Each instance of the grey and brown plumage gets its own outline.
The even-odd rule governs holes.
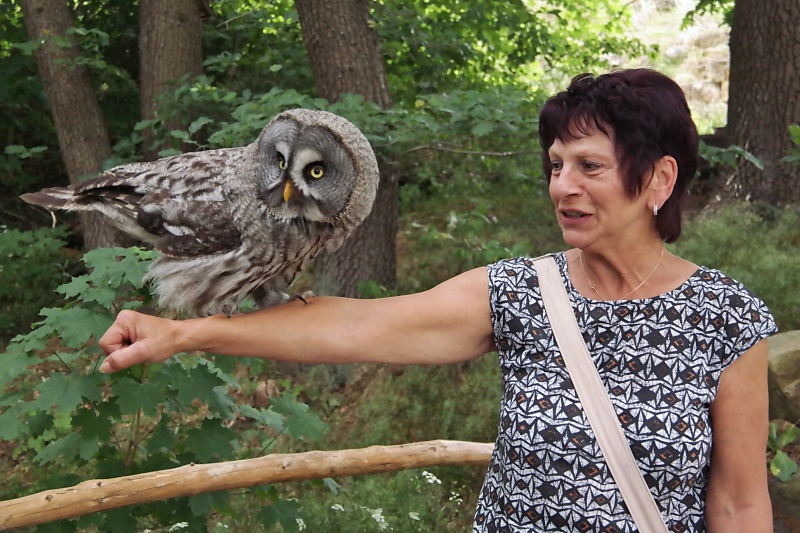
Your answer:
[[[246,146],[182,154],[153,161],[121,165],[101,173],[98,177],[74,186],[47,189],[22,195],[23,201],[52,210],[100,211],[122,230],[153,245],[160,252],[146,276],[155,285],[160,307],[201,315],[235,312],[244,298],[251,294],[260,308],[287,301],[286,289],[296,276],[323,250],[335,251],[371,211],[378,184],[378,164],[366,137],[350,122],[330,112],[296,109],[280,113],[264,128],[255,142]]]

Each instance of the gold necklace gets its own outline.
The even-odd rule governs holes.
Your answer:
[[[627,294],[617,300],[625,300],[644,285],[654,273],[659,266],[664,254],[665,248],[662,246],[661,254],[657,263],[651,272],[647,275],[643,281]],[[608,300],[600,294],[596,287],[591,281],[586,273],[582,259],[582,250],[579,256],[579,260],[582,270],[590,288],[603,300]]]

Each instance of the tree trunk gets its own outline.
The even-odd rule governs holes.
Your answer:
[[[728,128],[731,141],[751,152],[763,162],[763,172],[746,162],[736,170],[732,180],[733,192],[737,197],[779,205],[785,203],[800,202],[800,166],[780,162],[792,145],[787,128],[791,124],[800,121],[800,34],[800,3],[796,0],[775,0],[766,4],[761,0],[736,0],[731,27],[730,46],[731,65],[728,110]]]
[[[139,44],[142,117],[145,120],[160,118],[160,97],[176,88],[182,77],[201,75],[203,67],[202,40],[202,21],[209,13],[207,4],[199,0],[140,0],[140,39]],[[150,146],[152,142],[152,129],[144,129],[145,151],[150,159],[155,159],[159,151],[167,146]],[[185,118],[171,116],[167,112],[168,119],[163,126],[168,131],[182,128],[185,124]]]
[[[50,106],[65,167],[71,183],[75,183],[102,170],[103,161],[111,156],[112,152],[103,117],[87,70],[76,62],[80,52],[72,36],[65,32],[74,25],[72,15],[65,0],[20,0],[27,32],[32,40],[41,40],[42,44],[36,52],[37,66]],[[98,213],[87,213],[80,215],[85,249],[120,245],[128,242],[127,238],[112,226]]]
[[[304,43],[310,59],[318,95],[330,101],[337,101],[342,93],[357,94],[388,109],[392,104],[384,62],[381,53],[377,34],[370,25],[368,0],[296,0],[296,7],[301,23]],[[395,283],[396,255],[395,245],[398,210],[398,181],[386,164],[380,164],[381,178],[378,194],[371,214],[337,253],[324,255],[317,259],[315,266],[316,290],[324,294],[335,294],[352,297],[357,296],[357,285],[359,281],[373,280],[385,286],[391,286]]]

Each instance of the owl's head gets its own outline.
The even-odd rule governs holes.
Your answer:
[[[358,224],[370,213],[379,181],[377,161],[371,146],[360,130],[344,118],[325,111],[301,109],[285,111],[277,116],[264,128],[256,142],[258,195],[276,217],[287,219],[298,218],[317,222]]]

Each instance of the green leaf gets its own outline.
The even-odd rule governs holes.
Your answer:
[[[7,145],[5,148],[5,155],[14,155],[21,156],[27,152],[27,150],[24,146],[20,145]]]
[[[770,472],[783,482],[788,482],[791,477],[798,471],[798,466],[787,454],[782,451],[777,451],[774,458],[770,462]]]
[[[782,431],[777,439],[777,448],[780,450],[789,444],[795,441],[800,435],[800,427],[793,424],[788,424]]]
[[[100,411],[90,407],[80,409],[72,419],[72,426],[80,428],[80,435],[83,442],[81,446],[81,458],[88,460],[95,456],[101,445],[110,441],[113,437],[113,424],[116,422],[108,415],[112,413],[107,409]],[[113,413],[119,416],[119,410]],[[108,402],[102,405],[109,406]]]
[[[242,415],[257,421],[279,432],[284,429],[284,417],[277,413],[272,409],[256,409],[249,405],[245,404],[238,406],[237,408]]]
[[[322,480],[325,487],[334,495],[338,494],[342,492],[342,487],[334,479],[330,478],[325,478]]]
[[[223,361],[228,357],[224,356],[215,356],[213,360],[203,357],[197,358],[197,365],[203,365],[207,368],[209,372],[217,376],[226,384],[234,388],[241,388],[238,380],[230,373],[235,369],[235,365],[231,370],[226,371],[216,363],[221,360]],[[244,358],[236,358],[234,357],[230,359],[246,359]]]
[[[196,399],[206,403],[214,414],[228,419],[233,415],[232,407],[235,403],[226,393],[225,383],[215,372],[204,365],[198,365],[188,371],[175,373],[173,385],[177,393],[177,400],[184,405],[189,405]]]
[[[142,531],[139,527],[138,520],[132,519],[130,507],[122,507],[124,508],[110,510],[103,513],[105,519],[104,523],[104,527],[99,529],[101,531],[110,531],[116,533],[138,533]]]
[[[96,302],[104,308],[107,309],[111,309],[115,301],[120,295],[117,291],[117,287],[105,286],[100,287],[90,287],[79,295],[78,299],[83,302],[88,303]]]
[[[233,456],[233,449],[232,442],[237,440],[237,434],[233,431],[223,426],[218,419],[213,419],[205,418],[200,428],[193,428],[187,432],[187,437],[186,448],[195,454],[199,462],[210,462],[214,460],[230,460]]]
[[[41,327],[49,327],[58,335],[65,346],[72,348],[82,348],[93,336],[98,337],[112,324],[113,320],[109,315],[97,313],[81,307],[74,307],[70,308],[45,308],[40,311],[45,318]]]
[[[15,43],[11,46],[20,50],[21,50],[24,55],[32,55],[37,50],[44,44],[44,38],[40,39],[32,40],[22,43]]]
[[[189,505],[193,515],[199,517],[208,515],[212,512],[227,507],[229,496],[229,491],[217,491],[215,492],[203,493],[189,497]]]
[[[285,393],[279,398],[273,398],[271,401],[271,408],[286,417],[284,423],[288,432],[292,437],[299,438],[307,437],[313,440],[321,439],[329,426],[324,422],[314,413],[310,412],[308,405],[297,401],[289,393]]]
[[[19,437],[28,433],[29,427],[21,419],[21,415],[25,412],[26,404],[20,402],[6,409],[0,417],[0,439],[11,441],[18,439]]]
[[[740,156],[760,170],[763,170],[764,168],[763,162],[757,157],[748,151],[741,148],[738,152]]]
[[[205,125],[213,123],[213,120],[207,117],[203,116],[197,119],[190,124],[187,131],[191,134],[195,134]]]
[[[279,500],[261,509],[258,514],[259,519],[266,530],[270,531],[276,524],[280,524],[285,532],[293,532],[299,530],[299,525],[297,519],[301,517],[299,510],[300,506],[299,502],[292,500]]]
[[[100,401],[102,394],[101,387],[104,381],[104,376],[100,373],[84,376],[70,376],[60,373],[54,373],[39,385],[40,395],[34,400],[28,404],[30,409],[40,409],[48,411],[54,407],[62,411],[70,411],[87,400],[96,402]]]
[[[34,462],[41,464],[46,464],[56,461],[62,462],[70,461],[79,455],[82,439],[79,433],[76,432],[68,434],[62,438],[55,440],[49,444],[33,458]]]
[[[144,414],[148,416],[155,416],[162,401],[164,394],[163,388],[154,382],[139,383],[130,378],[125,377],[113,384],[111,389],[116,398],[116,402],[122,414],[135,414],[141,409]]]
[[[33,416],[27,419],[27,424],[29,428],[29,434],[34,437],[39,437],[47,430],[51,429],[54,424],[54,419],[50,413],[39,409]]]
[[[170,452],[174,449],[175,439],[175,435],[169,426],[169,418],[165,416],[159,422],[147,443],[147,447],[150,453],[154,453],[163,451]]]
[[[19,344],[12,344],[5,353],[0,354],[0,383],[4,383],[9,379],[13,379],[20,375],[23,371],[27,369],[29,365],[35,362],[35,358],[31,357],[29,353]],[[35,341],[42,342],[42,347],[44,347],[44,341]],[[18,336],[15,341],[19,338]]]
[[[471,130],[472,134],[478,137],[482,137],[491,133],[496,129],[496,123],[486,121],[476,124]]]
[[[84,263],[91,269],[90,280],[97,287],[107,286],[118,287],[128,283],[138,289],[144,286],[143,279],[149,265],[156,256],[155,251],[138,248],[117,248],[100,248],[92,250],[86,253],[83,258]]]

